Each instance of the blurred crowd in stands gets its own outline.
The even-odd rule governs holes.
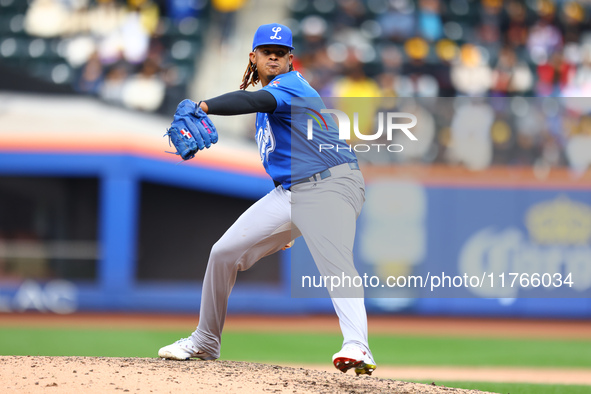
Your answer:
[[[329,95],[353,94],[369,96],[377,94],[426,97],[466,95],[479,96],[485,95],[500,96],[522,95],[533,96],[588,96],[591,92],[591,46],[590,3],[580,1],[520,0],[295,0],[289,3],[294,17],[287,22],[297,31],[301,66],[315,88]]]
[[[180,1],[176,0],[0,0],[0,62],[27,71],[34,76],[56,84],[72,86],[74,90],[80,93],[93,95],[111,103],[143,111],[169,113],[186,95],[187,87],[194,75],[196,55],[203,45],[203,35],[207,28],[209,0]]]
[[[348,113],[354,111],[358,113],[359,130],[369,130],[365,134],[374,134],[381,128],[373,115],[377,112],[388,113],[409,113],[416,116],[417,122],[410,132],[419,140],[413,142],[397,128],[392,134],[392,140],[388,140],[384,120],[381,137],[368,143],[358,138],[352,138],[352,144],[360,161],[381,164],[389,163],[458,165],[473,170],[481,170],[496,165],[505,165],[533,167],[536,175],[543,179],[548,176],[552,168],[569,167],[575,175],[582,175],[591,164],[591,105],[588,98],[520,97],[471,97],[466,96],[430,98],[384,97],[379,100],[365,98],[333,99],[331,107],[341,109]],[[401,152],[391,153],[385,150],[389,143],[404,147]],[[404,124],[410,121],[402,118],[395,118],[395,124]],[[367,144],[381,144],[381,149],[373,148],[367,148]],[[392,145],[393,152],[400,149]]]
[[[579,154],[577,169],[591,162],[591,130],[584,98],[591,96],[591,1],[542,0],[288,0],[285,24],[294,31],[295,66],[324,97],[539,97],[543,98],[582,97],[575,105],[552,100],[543,105],[528,105],[529,110],[519,112],[520,103],[503,106],[528,122],[504,121],[496,106],[488,104],[494,115],[482,139],[494,154],[481,163],[468,165],[477,168],[500,162],[531,165],[543,158],[551,166],[572,165],[568,145],[576,135]],[[71,84],[77,92],[98,96],[107,102],[145,111],[155,111],[169,115],[188,92],[188,87],[200,65],[196,60],[207,43],[208,28],[214,24],[226,36],[232,36],[236,22],[236,12],[249,0],[0,0],[0,25],[6,28],[0,35],[0,61],[15,59],[20,48],[24,48],[27,64],[37,74],[59,84]],[[414,153],[414,160],[425,162],[463,162],[449,152],[455,134],[434,121],[434,130],[422,137],[430,142]]]
[[[419,134],[419,143],[400,142],[405,148],[404,154],[358,155],[369,161],[384,161],[461,164],[473,169],[481,169],[496,164],[534,165],[543,176],[549,168],[568,165],[581,173],[591,164],[591,133],[589,97],[591,93],[591,3],[587,1],[509,0],[294,0],[289,3],[293,15],[286,22],[296,33],[297,69],[301,71],[315,88],[325,97],[479,97],[500,98],[479,101],[470,99],[459,105],[457,98],[446,103],[401,99],[392,109],[404,107],[420,119],[414,130]],[[456,115],[448,120],[440,108],[445,108]],[[378,126],[370,124],[368,130],[376,130]],[[579,97],[568,100],[560,99],[565,97]],[[378,102],[374,108],[384,108]]]

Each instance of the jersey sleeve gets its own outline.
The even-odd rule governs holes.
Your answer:
[[[276,101],[273,95],[264,90],[260,90],[253,92],[240,90],[229,93],[204,101],[208,106],[208,114],[217,115],[232,115],[245,114],[257,112],[272,113],[276,108]]]
[[[273,113],[291,113],[291,97],[300,97],[304,95],[304,92],[301,85],[302,83],[295,73],[288,73],[277,77],[271,81],[268,85],[263,88],[269,92],[274,96],[277,103],[277,107]]]

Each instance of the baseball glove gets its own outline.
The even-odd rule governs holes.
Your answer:
[[[178,106],[170,127],[165,135],[169,137],[169,144],[172,143],[176,147],[176,152],[170,152],[181,156],[182,160],[188,160],[194,157],[197,152],[218,142],[218,136],[216,128],[205,112],[198,106],[200,105],[188,99],[182,101]]]

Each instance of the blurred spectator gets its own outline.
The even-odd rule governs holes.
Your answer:
[[[176,23],[177,23],[188,17],[196,17],[200,16],[201,12],[207,3],[207,0],[167,0],[168,16]]]
[[[586,15],[584,7],[579,2],[573,1],[566,1],[562,3],[561,18],[563,29],[564,43],[580,41],[579,40],[583,31]]]
[[[122,88],[123,103],[130,108],[146,111],[154,111],[158,109],[164,100],[165,89],[165,85],[159,75],[159,68],[157,64],[150,60],[144,62],[141,72],[128,78]]]
[[[144,61],[147,55],[149,43],[149,35],[142,25],[139,12],[134,11],[127,14],[127,15],[121,26],[122,48],[122,57],[128,62],[132,64],[138,64]]]
[[[98,49],[96,41],[92,36],[84,34],[85,35],[80,35],[64,41],[66,49],[65,54],[65,58],[70,65],[75,68],[83,66]]]
[[[482,2],[480,22],[478,30],[478,34],[480,41],[488,45],[495,45],[500,42],[501,34],[500,30],[501,26],[501,16],[503,1],[501,0],[482,0]]]
[[[401,42],[413,36],[416,30],[415,13],[415,5],[413,1],[409,0],[395,0],[389,2],[389,7],[387,11],[377,17],[381,27],[383,37],[396,42]]]
[[[529,31],[527,21],[527,10],[524,4],[518,0],[509,0],[509,1],[505,8],[508,19],[507,25],[502,27],[502,31],[505,31],[505,44],[518,48],[525,46],[527,42]]]
[[[305,73],[307,79],[311,85],[313,87],[324,95],[330,95],[330,90],[336,78],[339,77],[338,64],[329,53],[329,49],[324,48],[312,53],[304,59],[302,59],[301,65],[304,69],[299,71]],[[298,68],[294,65],[297,71]]]
[[[541,154],[542,137],[546,127],[546,121],[545,117],[539,110],[535,104],[535,100],[527,100],[521,97],[516,97],[511,99],[511,103],[510,108],[514,117],[514,124],[516,132],[516,148],[511,163],[516,165],[531,166]]]
[[[366,10],[362,0],[341,0],[337,2],[337,10],[333,20],[334,25],[336,30],[355,28],[359,27],[366,18]]]
[[[490,131],[494,121],[494,112],[489,104],[483,101],[470,100],[462,105],[456,112],[451,124],[451,137],[449,154],[448,159],[452,162],[461,163],[471,170],[479,170],[489,167],[492,161],[492,144]]]
[[[338,107],[343,111],[347,113],[358,113],[358,118],[357,124],[359,131],[363,134],[373,134],[376,132],[372,128],[374,121],[374,116],[380,103],[381,92],[377,83],[365,74],[363,67],[354,50],[349,48],[347,59],[344,64],[344,76],[336,81],[332,88],[331,96],[337,98],[343,98],[345,99],[336,101]],[[352,100],[346,98],[369,98],[365,100]]]
[[[500,165],[510,163],[514,150],[515,141],[514,140],[514,135],[511,124],[505,118],[504,114],[503,114],[497,118],[491,127],[491,138],[493,145],[493,158],[491,164]]]
[[[156,3],[151,0],[129,0],[129,7],[133,10],[135,10],[139,13],[141,25],[150,37],[157,31],[160,22],[161,14],[159,7]]]
[[[323,91],[325,85],[329,84],[337,73],[335,62],[344,60],[339,50],[331,56],[328,54],[331,48],[327,46],[325,38],[327,23],[324,19],[318,16],[308,16],[301,21],[300,26],[302,38],[300,54],[298,58],[303,69],[298,71],[304,72],[309,83],[319,92]]]
[[[536,158],[540,156],[540,146],[536,144],[533,136],[528,134],[517,134],[517,148],[513,159],[512,164],[523,166],[530,166],[534,164]]]
[[[59,0],[34,0],[31,4],[26,13],[25,20],[25,29],[28,34],[41,37],[53,37],[61,35],[67,25],[69,15],[69,11],[65,5]]]
[[[527,42],[527,46],[530,56],[536,63],[540,64],[546,62],[551,55],[562,50],[562,36],[558,28],[551,22],[553,14],[549,14],[544,18],[540,19],[531,27]]]
[[[553,52],[550,56],[549,60],[539,65],[537,69],[538,77],[538,81],[536,85],[536,93],[538,96],[545,97],[550,96],[555,97],[559,96],[561,92],[574,78],[576,71],[575,66],[567,61],[561,52]]]
[[[418,25],[421,36],[429,41],[436,41],[442,37],[442,24],[440,12],[440,0],[419,0]]]
[[[528,65],[522,61],[518,61],[517,56],[513,48],[509,47],[504,47],[500,52],[496,66],[492,74],[491,95],[496,96],[508,96],[516,94],[523,94],[529,91],[533,85],[533,77]]]
[[[396,87],[397,81],[397,77],[395,73],[385,72],[378,75],[377,80],[380,91],[381,96],[386,98],[391,97],[396,97],[397,95]]]
[[[436,63],[432,74],[437,80],[439,91],[439,96],[444,97],[452,97],[456,95],[456,89],[451,79],[451,64],[458,58],[459,49],[453,41],[447,39],[443,39],[438,41],[435,47],[436,54],[440,61]]]
[[[119,105],[123,104],[123,92],[125,84],[129,74],[125,63],[120,62],[120,63],[116,65],[105,75],[104,82],[99,90],[99,96],[104,100],[112,104]]]
[[[89,30],[92,34],[100,39],[107,37],[117,30],[125,17],[126,11],[123,5],[115,0],[97,0],[97,3],[89,8],[87,13],[88,17]]]
[[[412,130],[413,135],[417,136],[417,141],[410,141],[404,133],[400,132],[395,132],[393,136],[393,143],[399,144],[405,147],[400,157],[405,161],[410,162],[430,162],[435,159],[435,155],[433,141],[435,137],[436,126],[434,117],[429,110],[422,105],[419,100],[413,100],[403,99],[401,102],[400,111],[413,114],[420,120]],[[401,122],[409,122],[405,120]]]
[[[451,74],[452,81],[457,90],[463,94],[473,96],[481,96],[486,94],[492,83],[492,71],[489,65],[485,63],[479,48],[471,44],[464,44],[461,49],[459,59],[452,65]]]
[[[380,97],[381,93],[378,85],[373,79],[368,77],[363,70],[363,66],[353,49],[349,48],[348,51],[347,59],[344,64],[343,77],[336,81],[333,87],[332,96],[337,97]]]
[[[565,165],[565,160],[562,148],[558,142],[551,134],[547,132],[543,134],[541,144],[542,150],[541,155],[533,165],[542,165],[546,168],[555,168]]]
[[[215,10],[214,18],[216,22],[215,25],[219,27],[221,42],[223,44],[231,37],[234,32],[234,28],[236,24],[236,13],[243,7],[247,0],[212,0],[213,9]]]
[[[319,51],[324,49],[326,45],[326,41],[325,36],[327,32],[327,23],[325,19],[315,15],[311,15],[304,18],[300,24],[303,40],[301,44],[302,59],[305,59],[309,56],[314,56]]]
[[[430,67],[425,63],[425,59],[429,54],[430,49],[428,44],[422,37],[413,37],[405,42],[404,46],[404,50],[409,60],[403,65],[400,71],[400,76],[396,82],[396,90],[398,95],[411,97],[426,96],[422,90],[425,81],[429,78],[426,74],[430,74]],[[437,89],[435,92],[431,91],[437,97]]]
[[[93,94],[98,93],[98,92],[103,81],[104,73],[104,68],[97,52],[94,52],[90,57],[87,63],[82,67],[80,75],[76,81],[74,86],[77,91],[82,93]]]
[[[564,95],[568,97],[587,97],[591,96],[591,45],[588,44],[583,47],[581,57],[581,63],[577,69],[574,76],[570,81],[571,83],[565,88]]]
[[[396,74],[400,72],[402,68],[403,64],[403,54],[397,46],[391,45],[387,45],[382,48],[380,53],[382,72]]]
[[[581,118],[577,126],[573,129],[568,137],[568,141],[566,147],[566,153],[568,160],[570,166],[575,173],[579,174],[583,173],[590,168],[591,164],[591,116],[587,115]]]

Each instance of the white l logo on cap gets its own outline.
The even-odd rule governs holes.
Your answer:
[[[270,39],[276,39],[281,40],[282,37],[277,35],[282,29],[281,27],[277,26],[275,27],[273,27],[272,30],[275,34],[275,35],[270,37]]]

